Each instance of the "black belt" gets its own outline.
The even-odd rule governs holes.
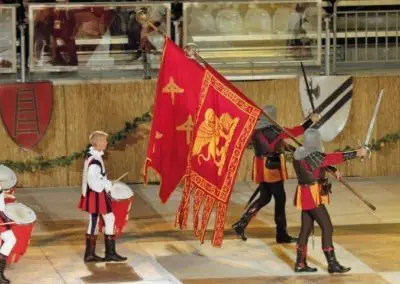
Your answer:
[[[275,154],[266,154],[262,155],[263,157],[270,158],[274,158],[279,159],[280,158],[280,154],[279,154],[273,153]]]
[[[299,183],[300,186],[310,186],[318,184],[318,182],[312,182],[314,183],[304,184]]]

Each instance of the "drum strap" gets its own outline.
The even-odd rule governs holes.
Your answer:
[[[100,161],[99,161],[95,159],[91,159],[93,160],[89,163],[88,168],[89,166],[94,164],[99,166],[101,168],[101,172],[102,176],[105,176],[106,174],[104,169]]]
[[[0,211],[0,217],[3,221],[5,223],[13,222],[13,220],[12,220],[6,216],[6,214],[2,211]],[[11,226],[9,225],[4,226],[8,229],[7,230],[11,229]]]

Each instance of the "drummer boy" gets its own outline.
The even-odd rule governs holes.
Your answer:
[[[116,254],[114,229],[115,217],[112,211],[112,207],[110,193],[112,186],[111,181],[107,179],[104,163],[102,157],[107,147],[107,140],[108,134],[102,131],[95,131],[89,135],[89,142],[91,146],[85,158],[84,165],[82,183],[82,194],[78,208],[89,213],[89,223],[86,236],[86,249],[84,257],[85,262],[120,261],[124,261],[128,259]],[[105,248],[105,259],[96,255],[95,252],[99,218],[103,219],[105,226],[104,230]]]
[[[5,223],[9,223],[11,221],[5,214],[5,209],[4,192],[2,189],[0,183],[0,237],[3,242],[0,249],[0,284],[10,283],[10,281],[4,276],[4,272],[9,254],[10,254],[16,243],[16,238],[12,230],[10,225],[5,225]]]
[[[15,192],[15,187],[17,183],[17,177],[14,171],[8,167],[2,164],[0,166],[0,176],[1,186],[3,190],[4,196],[5,204],[10,203],[12,203],[16,201]]]

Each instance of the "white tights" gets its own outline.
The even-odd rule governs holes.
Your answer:
[[[114,234],[114,230],[115,218],[114,214],[111,212],[100,216],[103,218],[105,226],[104,231],[104,233],[108,235],[112,235]],[[89,217],[89,223],[88,227],[87,234],[96,235],[97,235],[98,231],[99,214],[90,214]]]
[[[16,238],[12,230],[8,230],[0,234],[0,238],[2,239],[3,243],[0,250],[0,254],[5,255],[3,256],[8,256],[16,243]]]

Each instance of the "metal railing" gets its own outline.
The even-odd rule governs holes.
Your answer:
[[[328,75],[374,68],[385,70],[389,66],[400,69],[400,4],[395,0],[380,0],[378,8],[376,0],[338,1],[332,8],[333,14],[326,13],[327,3],[320,0],[261,0],[252,2],[242,1],[218,2],[203,1],[183,3],[183,16],[181,21],[171,21],[171,3],[142,2],[138,3],[127,2],[63,4],[29,4],[29,37],[25,42],[24,25],[20,26],[20,54],[17,58],[17,36],[16,5],[0,5],[0,73],[16,73],[19,67],[19,78],[25,81],[25,74],[58,74],[58,78],[71,76],[80,77],[83,71],[92,72],[105,71],[105,76],[138,69],[145,78],[150,78],[150,72],[158,70],[161,42],[150,32],[146,33],[153,39],[143,45],[143,28],[135,20],[135,14],[139,8],[145,7],[151,14],[159,9],[164,16],[153,19],[170,35],[174,35],[176,43],[182,46],[190,42],[196,43],[200,48],[201,55],[225,75],[242,80],[267,78],[278,74],[285,75],[298,74],[300,61],[306,64],[310,70]],[[308,26],[300,28],[289,21],[297,17],[309,20]],[[24,55],[26,42],[29,42],[28,55]],[[27,58],[29,70],[25,72]],[[71,20],[75,25],[69,27]]]
[[[334,40],[333,44],[334,48],[334,57],[333,61],[335,70],[342,67],[357,69],[373,64],[379,68],[390,65],[400,67],[400,49],[399,45],[400,29],[400,8],[393,9],[393,5],[400,5],[399,1],[373,1],[340,1],[335,4],[334,9],[334,19],[333,32]],[[350,10],[362,5],[362,9]]]
[[[141,42],[142,34],[146,28],[140,26],[136,19],[136,12],[141,8],[147,9],[165,30],[166,34],[170,35],[171,17],[170,3],[149,3],[114,2],[110,3],[48,4],[29,4],[29,28],[30,42],[29,49],[30,53],[29,66],[31,72],[65,72],[83,70],[126,70],[143,69],[143,62],[145,57],[150,65],[158,66],[160,57],[156,50],[160,48],[158,40],[161,36],[154,32],[148,32],[146,37],[156,39],[145,43]]]
[[[183,44],[194,43],[199,46],[201,56],[226,75],[247,78],[261,78],[265,73],[278,72],[278,69],[298,67],[301,61],[306,65],[317,66],[321,64],[321,21],[321,0],[313,0],[298,1],[292,0],[270,0],[268,1],[233,1],[231,5],[222,2],[208,1],[192,1],[183,3]],[[308,13],[312,21],[303,26],[298,23],[302,21],[303,14]]]
[[[0,74],[9,74],[17,72],[17,32],[16,9],[17,5],[0,5]]]

